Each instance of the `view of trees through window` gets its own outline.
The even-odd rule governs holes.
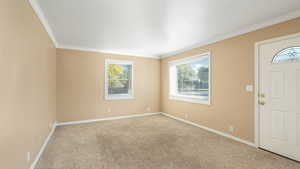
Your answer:
[[[176,67],[177,71],[177,89],[178,94],[182,95],[197,96],[208,96],[209,94],[208,89],[209,91],[209,67],[208,62],[209,62],[208,58],[207,58],[197,61],[186,64],[177,65]]]
[[[108,94],[128,94],[130,89],[131,89],[131,77],[132,65],[127,65],[113,64],[109,64],[108,67],[108,90]]]

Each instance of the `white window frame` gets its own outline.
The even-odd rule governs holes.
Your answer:
[[[133,79],[134,72],[133,74],[134,68],[134,62],[126,60],[120,60],[106,59],[105,62],[105,100],[115,100],[130,99],[134,99],[134,87]],[[131,89],[129,89],[129,93],[127,94],[117,94],[109,95],[108,90],[109,86],[108,69],[108,65],[111,64],[127,65],[131,65]]]
[[[170,100],[174,100],[188,102],[202,104],[206,105],[210,105],[211,103],[211,69],[212,71],[211,62],[211,56],[210,52],[206,52],[198,55],[192,56],[185,58],[173,61],[168,62],[169,68],[169,98]],[[203,100],[203,97],[195,96],[190,96],[178,94],[177,90],[178,92],[177,86],[178,88],[177,81],[177,73],[176,66],[178,65],[185,64],[203,59],[206,59],[204,58],[208,58],[208,68],[209,72],[208,89],[208,98],[207,100]]]

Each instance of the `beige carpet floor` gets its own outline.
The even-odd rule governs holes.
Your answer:
[[[160,115],[153,116],[100,122],[58,127],[50,141],[37,166],[36,169],[300,169],[300,163],[245,145],[198,128]]]

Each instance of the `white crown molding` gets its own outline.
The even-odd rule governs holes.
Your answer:
[[[37,3],[36,0],[29,0],[29,2],[31,6],[40,20],[46,31],[50,37],[55,47],[59,46],[58,45],[58,44],[51,28],[46,18],[45,17],[45,16],[40,7]]]
[[[40,149],[40,150],[36,156],[34,161],[33,162],[30,167],[30,169],[35,169],[36,166],[39,160],[45,149],[48,144],[48,143],[54,132],[56,128],[56,123],[54,123],[50,132],[44,142],[41,148]]]
[[[57,126],[73,125],[76,124],[91,123],[95,122],[104,121],[112,120],[125,119],[131,118],[142,117],[155,115],[162,114],[161,112],[153,112],[155,113],[151,113],[135,114],[123,116],[111,117],[95,119],[87,120],[74,121],[66,122],[60,122],[56,123],[56,127]]]
[[[101,50],[92,48],[88,48],[75,46],[63,45],[59,45],[47,20],[39,5],[37,4],[36,0],[28,0],[33,9],[41,21],[42,24],[49,35],[54,44],[56,48],[65,49],[77,50],[84,51],[95,52],[111,54],[123,55],[150,58],[161,59],[169,57],[203,46],[220,41],[240,35],[254,31],[262,28],[283,22],[289,20],[299,17],[300,17],[300,10],[297,10],[281,16],[277,17],[275,17],[266,21],[256,24],[248,26],[246,28],[233,32],[221,35],[196,44],[190,46],[183,49],[177,50],[176,51],[160,55],[155,56],[145,56],[147,55],[142,56],[130,53],[114,52],[115,51]]]
[[[275,17],[269,20],[256,24],[248,26],[247,28],[241,29],[237,31],[221,35],[222,36],[217,36],[211,39],[198,43],[183,49],[168,53],[160,56],[161,59],[173,56],[196,48],[220,41],[230,38],[247,33],[276,24],[293,19],[299,17],[300,17],[300,10],[297,10],[278,17]]]
[[[109,54],[124,55],[129,56],[140,57],[149,58],[160,59],[160,56],[147,56],[145,55],[143,56],[130,53],[124,53],[109,51],[105,50],[101,50],[92,48],[79,47],[75,46],[62,45],[58,45],[57,48],[60,49],[78,50],[80,51],[95,52]]]
[[[163,115],[176,120],[192,125],[211,132],[222,136],[242,143],[253,147],[256,147],[255,143],[250,142],[228,134],[220,131],[209,128],[205,126],[200,125],[190,121],[176,117],[167,113],[160,113]]]

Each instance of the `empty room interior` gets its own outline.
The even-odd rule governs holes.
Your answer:
[[[300,0],[229,0],[223,1],[211,0],[1,0],[0,9],[0,169],[300,169]]]

